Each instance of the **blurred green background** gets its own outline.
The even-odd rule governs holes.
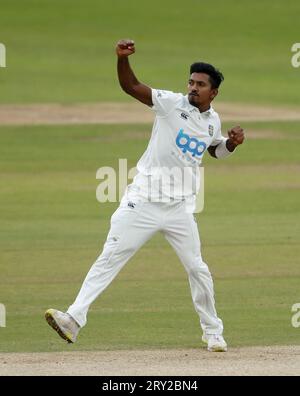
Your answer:
[[[119,38],[131,38],[135,40],[137,52],[131,59],[139,78],[154,87],[166,88],[180,92],[185,90],[190,64],[198,60],[203,60],[214,64],[222,70],[225,76],[225,82],[219,98],[223,101],[273,103],[281,105],[299,105],[299,70],[291,66],[292,44],[299,41],[299,26],[300,3],[296,0],[255,0],[250,2],[245,0],[216,0],[212,3],[200,0],[153,0],[149,2],[134,0],[124,1],[116,0],[112,2],[95,0],[1,0],[0,25],[0,41],[7,46],[7,70],[1,70],[0,77],[1,94],[0,99],[1,103],[120,101],[129,100],[120,90],[116,78],[114,48]]]
[[[97,125],[93,126],[48,126],[0,128],[1,170],[0,301],[7,306],[7,327],[0,329],[0,351],[28,351],[71,350],[47,325],[43,317],[45,310],[50,307],[65,310],[75,297],[86,273],[102,248],[108,230],[110,217],[118,203],[99,204],[96,200],[96,189],[101,181],[95,179],[96,170],[101,166],[112,166],[118,170],[118,158],[128,158],[128,168],[133,167],[146,146],[152,125]],[[251,345],[300,344],[299,330],[291,326],[291,306],[299,300],[300,264],[300,223],[299,136],[300,122],[245,124],[246,130],[257,130],[261,135],[260,139],[249,139],[234,156],[220,162],[208,157],[205,161],[205,211],[197,215],[202,243],[203,256],[209,265],[214,277],[218,312],[224,320],[226,336],[231,346]],[[91,307],[88,326],[81,333],[80,341],[71,349],[157,348],[197,347],[201,345],[198,318],[193,307],[185,271],[171,248],[160,233],[144,246],[122,271],[111,285]],[[272,139],[264,137],[264,132],[274,130]],[[122,141],[123,132],[127,139]]]
[[[0,351],[40,351],[145,348],[183,348],[202,347],[198,319],[193,307],[186,275],[175,254],[160,234],[156,236],[140,250],[91,308],[88,325],[82,332],[78,343],[69,347],[48,327],[43,316],[46,309],[52,307],[64,310],[72,303],[90,266],[101,251],[109,226],[109,219],[118,203],[99,204],[96,199],[96,170],[103,165],[118,169],[118,158],[127,158],[132,168],[147,146],[152,125],[133,125],[21,126],[0,126],[0,302],[7,307],[7,328],[0,328]],[[32,1],[1,0],[0,19],[0,41],[7,46],[7,68],[0,68],[0,100],[2,104],[97,102],[102,101],[133,101],[120,90],[116,75],[114,47],[117,40],[126,37],[136,39],[137,53],[130,58],[137,76],[151,86],[179,91],[185,90],[190,63],[199,60],[211,61],[225,73],[225,79],[218,101],[275,106],[280,111],[287,107],[300,108],[299,86],[300,70],[291,66],[291,45],[300,41],[298,23],[299,1],[191,1],[113,1]],[[231,346],[300,344],[299,330],[291,326],[291,306],[300,301],[300,176],[300,121],[243,122],[249,138],[236,154],[224,161],[205,158],[205,211],[197,215],[204,257],[214,277],[218,313],[224,321],[226,338]],[[223,131],[233,124],[225,123]]]

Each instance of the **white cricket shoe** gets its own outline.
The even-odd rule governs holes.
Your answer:
[[[208,351],[213,352],[226,352],[227,350],[227,345],[222,335],[211,335],[203,334],[202,339],[202,341],[209,345],[207,346]]]
[[[80,329],[80,327],[74,319],[67,313],[62,312],[54,309],[48,309],[45,314],[46,320],[51,327],[65,340],[69,343],[73,343],[75,342]]]

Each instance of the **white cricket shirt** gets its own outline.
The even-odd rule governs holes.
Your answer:
[[[190,104],[187,96],[169,91],[152,89],[153,110],[156,114],[151,136],[147,149],[137,163],[137,174],[129,188],[133,189],[146,198],[153,201],[176,199],[185,199],[198,193],[200,185],[200,167],[204,153],[208,147],[217,145],[226,138],[221,135],[221,125],[219,117],[212,107],[205,112],[200,112],[198,108]]]

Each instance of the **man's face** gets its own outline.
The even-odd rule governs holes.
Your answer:
[[[190,103],[194,106],[199,107],[204,105],[208,105],[214,98],[218,92],[217,88],[213,89],[210,82],[209,77],[206,73],[192,73],[189,80],[188,85],[188,99]]]

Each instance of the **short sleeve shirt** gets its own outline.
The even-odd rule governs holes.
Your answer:
[[[182,199],[198,193],[200,185],[200,177],[199,166],[201,165],[203,156],[208,147],[218,145],[222,140],[226,140],[221,133],[221,125],[219,117],[212,107],[205,112],[200,112],[199,109],[190,104],[187,95],[164,90],[152,89],[152,99],[153,105],[152,109],[155,113],[155,117],[151,137],[147,148],[137,164],[138,173],[133,182],[144,194],[149,194],[149,185],[151,189],[151,197],[164,195],[176,199]]]

